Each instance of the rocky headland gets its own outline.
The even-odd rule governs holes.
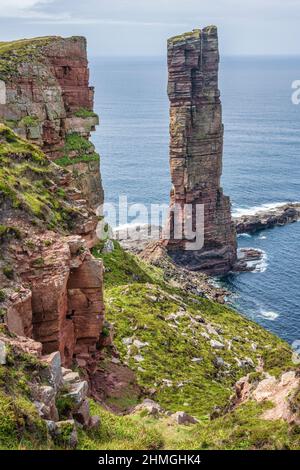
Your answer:
[[[246,233],[251,234],[278,226],[282,226],[299,221],[300,217],[300,203],[292,203],[280,204],[270,209],[259,209],[254,213],[233,218],[236,228],[238,234]]]

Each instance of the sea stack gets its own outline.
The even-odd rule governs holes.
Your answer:
[[[222,112],[218,82],[219,55],[217,27],[211,26],[168,39],[168,94],[170,101],[170,164],[172,185],[171,196],[170,237],[165,243],[169,253],[175,262],[192,270],[197,270],[216,275],[229,272],[237,260],[237,247],[235,227],[231,215],[230,197],[224,196],[220,181],[222,172],[223,136]],[[176,231],[183,221],[174,217],[174,208],[179,207],[188,207],[193,209],[193,229],[196,229],[195,210],[200,205],[204,208],[203,243],[198,249],[190,249],[191,244],[183,227],[183,236],[178,238]]]

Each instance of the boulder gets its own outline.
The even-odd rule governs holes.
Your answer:
[[[84,400],[80,407],[73,415],[74,419],[81,425],[86,428],[89,427],[91,419],[90,412],[89,404],[87,400]]]
[[[187,414],[186,412],[179,411],[172,415],[171,414],[171,419],[177,423],[179,425],[190,425],[197,424],[199,421],[195,418]]]
[[[68,393],[63,396],[69,397],[74,403],[74,405],[78,410],[87,396],[88,390],[88,384],[85,380],[80,382],[76,383],[71,386],[69,393]]]
[[[61,356],[59,352],[55,352],[47,356],[42,356],[42,361],[44,362],[47,367],[43,370],[43,374],[49,381],[56,391],[61,386],[62,382]]]
[[[155,417],[158,417],[163,411],[163,410],[159,404],[154,401],[150,399],[145,399],[142,403],[136,406],[133,412],[136,413],[134,412],[146,411],[148,415]]]
[[[211,340],[210,343],[212,348],[217,349],[223,349],[225,348],[224,344],[216,340]]]

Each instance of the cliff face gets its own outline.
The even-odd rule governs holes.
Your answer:
[[[99,157],[95,152],[94,146],[89,140],[90,134],[98,123],[98,117],[93,111],[93,100],[94,90],[89,85],[89,75],[86,46],[86,40],[82,37],[74,37],[66,39],[55,37],[16,41],[11,43],[0,43],[0,79],[5,86],[6,102],[0,105],[0,121],[4,122],[21,136],[40,146],[48,156],[62,166],[68,167],[72,172],[82,196],[88,201],[89,205],[95,208],[103,202],[103,194],[99,166]]]
[[[84,38],[44,38],[0,44],[0,77],[4,91],[0,109],[0,150],[0,238],[1,242],[0,279],[0,305],[4,320],[11,333],[32,338],[42,344],[44,355],[60,350],[63,365],[70,365],[75,359],[82,367],[91,361],[101,341],[104,319],[102,262],[94,259],[89,250],[97,241],[95,230],[99,220],[94,210],[103,200],[98,155],[89,139],[90,133],[98,122],[98,118],[93,111],[93,89],[89,87],[89,76],[87,64],[86,43]]]
[[[64,364],[69,366],[75,358],[79,364],[84,365],[92,357],[100,343],[104,319],[103,286],[103,275],[102,262],[94,259],[91,254],[83,233],[88,231],[88,242],[96,226],[95,216],[88,206],[73,200],[74,188],[68,171],[50,162],[44,154],[36,147],[18,137],[12,130],[0,124],[0,253],[0,304],[2,316],[10,331],[20,336],[32,337],[43,344],[43,353],[47,354],[59,350]]]
[[[236,237],[235,230],[231,217],[230,199],[223,194],[220,184],[222,169],[223,133],[221,102],[218,87],[218,69],[219,59],[217,31],[215,27],[210,27],[172,38],[168,42],[168,66],[169,74],[168,93],[170,101],[170,166],[173,187],[171,193],[171,209],[177,204],[181,207],[190,203],[194,209],[197,204],[204,205],[204,247],[195,251],[186,249],[187,237],[183,236],[182,240],[176,239],[174,222],[171,218],[171,238],[167,243],[168,251],[175,261],[192,269],[214,274],[225,273],[231,269],[236,259]]]

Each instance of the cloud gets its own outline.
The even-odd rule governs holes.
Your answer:
[[[0,0],[0,18],[12,18],[16,19],[19,18],[23,19],[30,18],[47,18],[49,15],[38,9],[45,7],[44,6],[53,2],[56,0]]]

